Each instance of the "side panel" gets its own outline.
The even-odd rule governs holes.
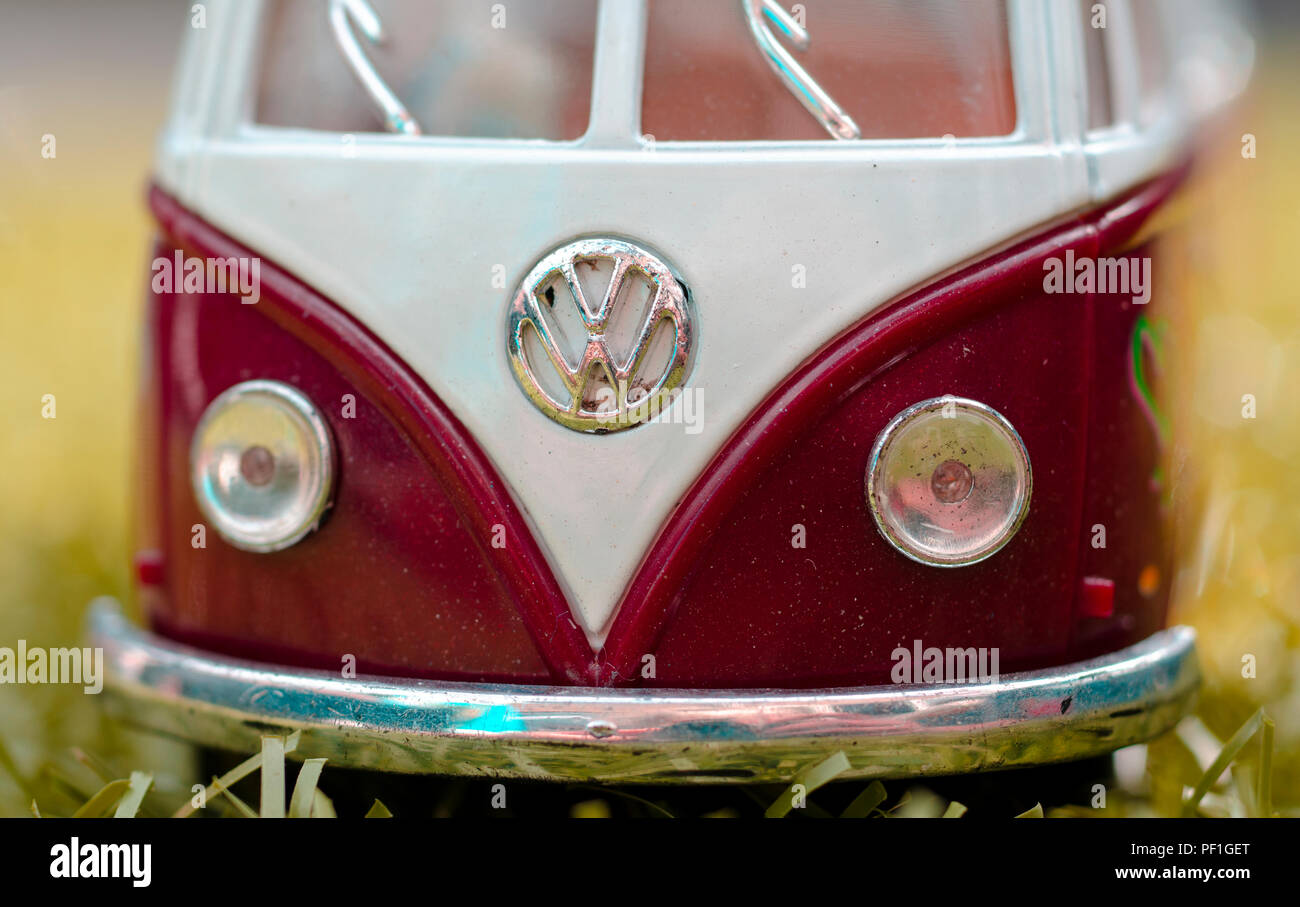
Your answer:
[[[1002,672],[1057,664],[1142,639],[1163,623],[1168,571],[1159,511],[1159,417],[1149,390],[1159,364],[1158,333],[1143,334],[1156,315],[1118,291],[1047,293],[1043,278],[1049,262],[1121,253],[1140,264],[1150,250],[1135,234],[1181,177],[1176,173],[1112,207],[1048,231],[907,296],[846,332],[801,366],[749,416],[672,514],[629,585],[604,650],[594,658],[528,530],[472,441],[387,351],[332,305],[266,262],[262,299],[252,307],[227,294],[161,293],[150,312],[156,386],[147,383],[145,402],[164,430],[145,450],[160,450],[162,482],[143,490],[156,498],[162,522],[143,521],[140,572],[155,625],[169,635],[217,650],[297,664],[335,668],[346,653],[371,672],[449,678],[683,687],[812,686],[887,682],[899,646],[998,648]],[[1034,467],[1034,492],[1028,519],[1013,542],[986,562],[953,570],[920,565],[893,551],[877,532],[864,499],[865,470],[874,438],[893,415],[917,401],[946,394],[976,398],[1003,413],[1022,434]],[[203,408],[227,386],[253,378],[283,379],[306,392],[328,416],[341,453],[342,473],[333,512],[316,535],[273,556],[236,551],[209,532],[205,549],[193,548],[193,527],[201,521],[188,485],[188,439]],[[159,254],[248,255],[158,192],[154,208],[169,231]],[[1084,583],[1113,589],[1102,614]],[[497,525],[508,527],[506,549],[488,546]],[[356,419],[341,417],[346,394],[357,395]],[[1107,527],[1107,547],[1091,545],[1096,524]],[[653,677],[642,674],[646,654],[655,657]]]
[[[353,655],[364,672],[524,682],[581,682],[590,655],[551,573],[503,485],[456,421],[371,337],[325,301],[263,260],[260,299],[250,306],[231,293],[156,292],[150,315],[158,385],[152,408],[160,425],[161,538],[146,530],[144,545],[161,552],[161,563],[140,565],[155,628],[170,636],[227,652],[285,663],[339,669],[343,655]],[[257,378],[285,381],[308,395],[328,421],[341,462],[335,500],[320,529],[289,549],[268,555],[236,550],[205,526],[199,548],[194,527],[203,525],[189,483],[189,446],[194,425],[209,402],[234,383]],[[165,230],[158,256],[250,256],[155,192],[153,203]],[[490,544],[498,525],[506,545]]]
[[[1150,249],[1124,247],[1183,177],[1179,171],[1082,220],[977,264],[905,299],[842,336],[798,370],[753,413],[683,500],[636,573],[601,659],[605,682],[665,686],[808,686],[889,682],[896,647],[998,648],[1001,671],[1032,669],[1118,648],[1148,636],[1164,623],[1169,569],[1160,509],[1159,454],[1150,382],[1133,370],[1154,368],[1152,338],[1143,341],[1142,330],[1159,316],[1132,301],[1132,289],[1047,293],[1044,267],[1114,256],[1140,268]],[[1008,546],[983,563],[954,569],[918,565],[893,550],[875,530],[862,491],[873,440],[892,416],[914,402],[946,394],[973,398],[997,408],[1021,432],[1033,463],[1034,489],[1028,519]],[[1104,614],[1084,594],[1085,580],[1109,587]],[[1105,548],[1093,547],[1091,528],[1100,523],[1111,533]]]

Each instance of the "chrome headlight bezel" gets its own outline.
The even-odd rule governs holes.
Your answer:
[[[222,539],[240,550],[262,553],[275,552],[291,547],[316,529],[332,501],[336,468],[336,454],[332,436],[319,410],[303,393],[284,383],[271,380],[250,380],[230,387],[211,402],[200,417],[190,443],[190,482],[200,512]],[[265,483],[250,482],[242,465],[243,457],[258,447],[272,454],[272,471]]]
[[[1032,470],[1028,452],[1019,434],[1008,420],[992,407],[975,400],[951,396],[942,396],[921,401],[899,412],[878,435],[872,449],[866,472],[866,500],[879,532],[893,548],[913,561],[934,567],[959,567],[979,563],[993,556],[1014,538],[1028,514],[1032,490]],[[1001,517],[988,531],[985,540],[958,554],[945,554],[932,545],[927,547],[917,534],[909,531],[883,499],[888,493],[886,475],[890,451],[908,431],[936,415],[942,420],[951,417],[959,428],[963,423],[984,431],[993,448],[984,452],[985,461],[1003,469],[1013,480],[1004,501],[970,477],[969,463],[962,461],[972,485],[961,498],[951,504],[939,502],[938,509],[954,505],[965,507],[990,502],[1003,505]],[[924,468],[937,468],[946,464],[946,459],[933,464],[910,464],[922,468],[915,474],[925,482]],[[937,459],[940,454],[937,450],[930,458]]]

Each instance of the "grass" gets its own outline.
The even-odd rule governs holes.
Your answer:
[[[1197,716],[1153,743],[1119,754],[1103,808],[1094,807],[1088,786],[1066,795],[1046,780],[1026,798],[1023,779],[996,775],[967,782],[979,797],[939,792],[947,783],[837,782],[834,758],[803,770],[803,806],[792,789],[733,788],[705,791],[508,786],[515,814],[857,817],[987,815],[1300,815],[1300,523],[1300,426],[1293,393],[1300,384],[1300,289],[1290,273],[1300,232],[1300,127],[1291,108],[1300,66],[1279,54],[1265,62],[1256,97],[1208,148],[1203,160],[1217,174],[1197,191],[1209,216],[1174,254],[1183,262],[1163,290],[1177,301],[1168,344],[1172,358],[1160,392],[1171,403],[1176,524],[1196,529],[1181,536],[1173,618],[1198,626],[1205,683]],[[0,641],[55,647],[79,640],[85,604],[102,593],[126,597],[128,494],[137,333],[149,230],[141,198],[165,78],[106,94],[95,110],[70,110],[34,93],[15,106],[0,141],[0,410],[5,415],[5,467],[0,474]],[[280,815],[345,816],[460,815],[489,807],[482,789],[467,781],[429,782],[407,800],[397,786],[312,760],[302,767],[284,759],[292,740],[205,781],[197,754],[182,744],[134,735],[104,719],[91,698],[61,687],[0,689],[0,816],[51,815]],[[52,128],[59,134],[59,158],[44,161],[28,139]],[[1239,135],[1256,134],[1260,156],[1241,159]],[[1258,400],[1258,418],[1241,419],[1241,396],[1250,393]],[[40,418],[42,395],[57,397],[57,419]],[[392,787],[398,795],[362,796],[355,792]],[[197,784],[206,805],[193,807]]]
[[[34,817],[65,816],[76,818],[167,816],[183,819],[200,815],[252,818],[337,818],[333,800],[319,787],[327,760],[320,758],[304,759],[289,790],[291,767],[285,760],[298,746],[299,733],[286,736],[263,736],[261,750],[205,785],[196,784],[188,794],[166,788],[154,789],[154,775],[139,770],[115,779],[107,762],[74,749],[67,755],[85,770],[79,779],[56,761],[42,766],[35,779],[22,776],[0,746],[0,764],[30,799],[30,812]],[[686,816],[733,818],[749,815],[782,818],[796,815],[801,818],[961,818],[970,811],[964,803],[941,796],[921,784],[872,781],[862,786],[845,806],[832,808],[830,800],[820,801],[813,795],[849,768],[849,761],[841,751],[800,771],[790,785],[774,794],[771,788],[741,788],[753,805],[743,811],[730,806],[699,812],[674,788],[604,788],[573,784],[564,789],[569,817],[608,818],[621,806],[620,815],[659,818]],[[1186,754],[1199,777],[1179,810],[1184,817],[1270,816],[1272,724],[1260,709],[1246,721],[1203,769],[1191,751]],[[1073,817],[1144,814],[1133,806],[1147,802],[1142,791],[1119,789],[1087,807],[1069,804],[1046,809],[1040,800],[1014,818]],[[1261,767],[1252,785],[1228,770],[1240,753],[1258,736]],[[420,812],[417,797],[404,804],[412,816],[457,815],[457,804]],[[363,818],[390,818],[395,814],[376,796]],[[255,781],[260,795],[257,810],[235,791]],[[513,782],[493,784],[493,809],[505,810],[507,802],[496,789],[507,790]],[[103,785],[88,795],[82,785],[91,775]],[[845,789],[857,790],[857,782],[841,783],[839,802]],[[343,775],[339,783],[350,786],[356,780]],[[994,810],[984,809],[983,818],[998,814]],[[889,788],[900,792],[891,803]],[[173,811],[169,803],[182,800]]]

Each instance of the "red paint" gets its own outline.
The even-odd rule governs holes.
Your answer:
[[[674,686],[795,687],[888,682],[891,650],[900,645],[999,647],[1003,672],[1063,663],[1090,651],[1133,643],[1163,623],[1165,594],[1138,596],[1128,560],[1162,564],[1157,501],[1133,482],[1149,466],[1154,444],[1124,382],[1132,313],[1105,297],[1043,294],[1043,262],[1051,256],[1095,256],[1128,241],[1181,177],[1180,173],[968,266],[878,311],[828,344],[782,383],[727,442],[666,521],[625,593],[606,646],[596,662],[511,495],[467,433],[426,386],[378,340],[331,303],[271,264],[262,263],[262,301],[246,307],[235,297],[158,296],[151,315],[155,360],[142,407],[159,465],[143,492],[156,498],[140,536],[166,550],[165,594],[149,597],[153,623],[161,632],[205,647],[290,664],[337,666],[340,652],[356,654],[362,670],[443,678]],[[1022,434],[1034,465],[1034,490],[1029,517],[1014,541],[987,562],[957,569],[926,568],[897,554],[877,533],[864,500],[863,475],[874,436],[904,406],[943,393],[971,397],[999,409]],[[262,555],[236,551],[210,533],[203,552],[189,548],[189,526],[200,521],[187,480],[189,434],[204,406],[229,385],[252,378],[281,379],[305,391],[329,417],[342,462],[336,505],[319,532],[284,552]],[[150,200],[165,234],[159,255],[178,247],[200,256],[251,255],[155,189]],[[1116,577],[1114,619],[1077,622],[1094,608],[1083,575]],[[1095,521],[1134,535],[1095,554],[1085,535]],[[343,420],[333,400],[356,393],[358,419]],[[507,548],[488,545],[496,523],[507,526]],[[790,545],[795,523],[805,525],[808,548]],[[655,654],[655,678],[640,677],[645,654]]]
[[[1082,585],[1080,601],[1080,612],[1084,617],[1102,619],[1111,617],[1114,611],[1115,591],[1115,584],[1113,580],[1101,577],[1085,576],[1082,581]]]
[[[1086,622],[1078,627],[1074,647],[1083,656],[1100,654],[1149,635],[1164,624],[1168,598],[1167,587],[1148,598],[1139,592],[1139,577],[1146,566],[1154,563],[1164,575],[1169,575],[1169,547],[1159,503],[1165,486],[1155,483],[1161,456],[1159,436],[1132,382],[1133,340],[1139,318],[1157,318],[1162,305],[1158,291],[1148,305],[1134,305],[1130,294],[1099,294],[1094,298],[1096,345],[1093,370],[1088,456],[1088,472],[1080,551],[1082,573],[1113,578],[1115,585],[1115,612],[1107,623]],[[1149,244],[1117,255],[1135,259],[1151,255],[1153,279],[1160,288],[1161,260]],[[1148,361],[1147,376],[1159,378],[1152,362]]]
[[[282,663],[338,668],[342,654],[354,654],[362,671],[448,678],[581,683],[592,657],[559,588],[509,491],[459,422],[392,353],[342,311],[269,262],[262,261],[260,302],[246,306],[234,295],[154,295],[150,314],[162,436],[163,516],[168,592],[151,616],[161,632],[235,654],[272,653]],[[228,386],[254,377],[285,381],[305,392],[324,413],[339,449],[340,472],[335,503],[320,530],[288,550],[267,555],[238,551],[209,531],[205,550],[191,548],[191,526],[201,522],[188,481],[188,447],[194,425],[206,405]],[[164,234],[156,254],[170,256],[174,247],[204,258],[252,255],[154,189],[150,201]],[[356,419],[342,418],[342,395],[356,396]],[[505,526],[506,547],[492,548],[493,525]]]
[[[143,586],[162,586],[165,578],[164,565],[165,561],[162,551],[155,549],[145,549],[137,552],[134,558],[137,582]]]
[[[873,315],[819,352],[769,396],[722,450],[675,509],[629,586],[601,659],[605,682],[666,686],[805,686],[888,682],[889,651],[918,637],[928,646],[998,646],[1008,672],[1066,662],[1094,646],[1073,639],[1082,517],[1132,523],[1129,557],[1142,557],[1161,547],[1156,500],[1149,490],[1114,489],[1113,477],[1151,464],[1147,456],[1133,458],[1146,431],[1130,418],[1131,394],[1111,385],[1126,367],[1129,346],[1111,299],[1043,293],[1043,262],[1050,257],[1115,254],[1184,177],[1182,169],[1107,207],[985,259]],[[889,418],[910,403],[947,393],[978,399],[1001,411],[1023,435],[1034,466],[1034,493],[1029,516],[1014,541],[987,562],[950,571],[913,564],[887,546],[871,525],[860,491],[871,443]],[[1164,623],[1164,597],[1144,603],[1125,593],[1121,619],[1097,629],[1109,650],[1138,641]],[[794,522],[821,536],[809,550],[792,549],[789,536]],[[639,676],[645,653],[656,655],[654,679]]]
[[[620,679],[633,676],[644,652],[656,653],[656,686],[804,686],[889,682],[890,652],[899,645],[999,647],[1005,672],[1062,660],[1069,642],[1086,437],[1089,307],[1086,295],[1044,296],[1042,261],[1072,248],[1077,256],[1095,254],[1095,232],[1076,223],[1019,246],[897,303],[855,328],[810,360],[756,411],[686,496],[635,577],[603,656],[607,669]],[[1035,471],[1030,513],[1015,540],[993,557],[977,565],[946,569],[919,565],[890,548],[873,524],[864,499],[864,474],[874,438],[893,416],[912,403],[948,393],[982,401],[1004,414],[1023,437]],[[807,526],[809,549],[794,549],[789,542],[794,522]]]

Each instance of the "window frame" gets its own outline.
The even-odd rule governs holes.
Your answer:
[[[1057,122],[1061,104],[1069,101],[1059,89],[1060,79],[1053,76],[1052,56],[1043,49],[1062,44],[1050,10],[1035,0],[1006,0],[1008,37],[1016,112],[1016,127],[1004,136],[947,138],[943,137],[791,140],[647,141],[640,122],[649,0],[599,0],[588,127],[579,139],[563,140],[427,135],[403,136],[377,131],[343,133],[260,124],[255,121],[256,87],[268,0],[249,0],[225,7],[221,16],[209,16],[209,46],[221,46],[225,54],[206,53],[197,80],[210,90],[209,113],[198,126],[196,137],[217,141],[317,143],[337,147],[344,135],[354,147],[399,144],[420,148],[549,149],[559,150],[729,154],[750,152],[877,153],[886,150],[956,154],[966,149],[983,154],[994,148],[1054,143],[1060,138]],[[195,102],[204,103],[202,91]]]
[[[1083,130],[1084,152],[1087,161],[1091,196],[1098,201],[1113,197],[1134,183],[1133,175],[1154,173],[1173,164],[1184,129],[1176,106],[1172,101],[1172,72],[1163,72],[1161,84],[1144,106],[1138,45],[1131,0],[1096,0],[1107,7],[1107,25],[1104,37],[1111,93],[1113,124],[1096,130]],[[1173,38],[1167,25],[1164,0],[1136,0],[1155,5],[1154,15],[1167,47]],[[1086,55],[1084,51],[1078,75],[1084,99],[1084,126],[1087,121],[1087,88]],[[1086,39],[1082,30],[1086,25],[1079,16],[1073,16],[1080,48]]]

